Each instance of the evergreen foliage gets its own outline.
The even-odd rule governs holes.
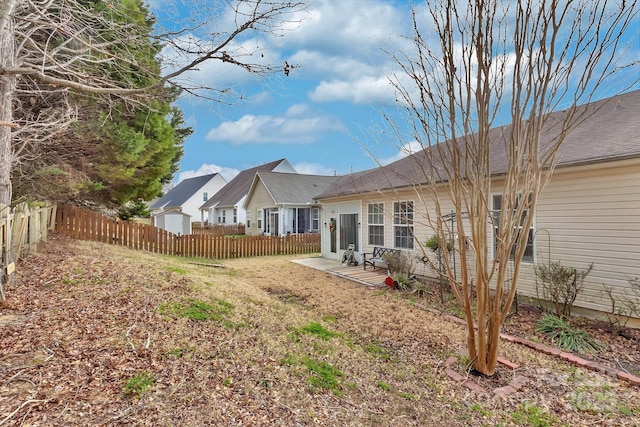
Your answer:
[[[150,200],[160,195],[164,184],[172,179],[183,153],[183,142],[193,131],[184,125],[183,113],[171,103],[177,100],[179,91],[166,86],[150,97],[134,102],[115,96],[91,96],[75,94],[71,98],[77,113],[77,121],[68,131],[46,144],[33,144],[24,148],[31,162],[23,162],[13,169],[14,199],[45,199],[57,201],[91,202],[111,207],[125,206],[129,201]],[[108,4],[99,0],[85,3],[97,14],[112,13],[112,19],[131,25],[149,43],[119,43],[115,49],[127,50],[127,58],[134,52],[136,61],[118,65],[118,69],[105,65],[111,79],[123,82],[132,87],[144,88],[160,81],[161,65],[157,57],[162,47],[152,39],[154,19],[141,0],[119,0]],[[23,114],[36,118],[40,104],[23,109]],[[28,99],[23,99],[22,105],[28,105]]]

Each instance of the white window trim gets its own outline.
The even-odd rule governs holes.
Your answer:
[[[415,202],[412,200],[402,200],[400,201],[393,202],[393,247],[398,249],[409,250],[415,250],[414,238],[413,236],[414,234],[415,208]],[[410,235],[407,237],[411,239],[411,247],[396,246],[396,228],[400,227],[406,228]],[[400,216],[396,215],[396,205],[408,204],[411,203],[411,218],[403,220]]]
[[[531,256],[523,255],[522,262],[528,264],[535,264],[536,256],[535,244],[536,224],[536,218],[534,213],[533,221],[529,231],[532,235]],[[490,228],[491,236],[491,253],[492,259],[495,258],[496,236],[495,228],[492,224]],[[491,205],[492,211],[491,211],[494,216],[500,211],[495,208],[495,197],[498,196],[502,197],[502,193],[496,193],[491,195]],[[509,262],[513,262],[513,258],[510,254]],[[523,195],[518,192],[518,199]],[[522,225],[519,225],[518,228],[522,230]]]
[[[369,245],[372,246],[379,245],[384,246],[385,236],[385,225],[384,208],[385,202],[373,202],[367,204],[367,240]],[[370,226],[382,226],[382,244],[373,244],[371,241],[371,235]],[[369,211],[369,207],[375,205],[381,205],[381,211],[377,213],[371,214]],[[372,215],[377,216],[381,216],[382,220],[382,223],[375,223],[370,221]]]

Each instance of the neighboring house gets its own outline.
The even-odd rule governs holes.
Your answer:
[[[203,204],[199,207],[201,221],[210,224],[246,224],[246,211],[243,206],[248,192],[256,173],[260,171],[290,173],[297,173],[294,167],[289,163],[287,159],[281,159],[242,171],[224,186],[221,190],[214,194]]]
[[[252,183],[244,205],[247,212],[247,226],[246,233],[252,235],[280,235],[319,232],[322,224],[322,215],[320,206],[312,197],[323,192],[339,177],[269,172],[257,172]]]
[[[191,234],[191,216],[178,210],[171,209],[169,210],[161,211],[154,216],[154,225],[159,228],[175,234],[182,235]]]
[[[536,298],[536,287],[532,265],[557,261],[581,269],[593,262],[595,266],[585,281],[584,288],[575,303],[577,312],[583,309],[605,312],[611,311],[610,299],[605,294],[603,284],[613,288],[614,296],[621,299],[635,296],[630,280],[640,276],[640,90],[579,107],[589,112],[585,119],[569,132],[558,153],[556,168],[550,181],[539,196],[533,227],[529,230],[530,244],[525,253],[517,294]],[[322,253],[324,257],[340,260],[348,243],[357,242],[359,260],[362,252],[371,252],[374,246],[397,248],[413,258],[419,268],[417,272],[429,276],[434,275],[419,261],[424,254],[415,239],[423,243],[435,233],[420,220],[426,210],[435,214],[429,200],[433,196],[416,184],[425,183],[425,157],[431,153],[429,148],[385,166],[344,176],[325,191],[315,196],[327,214],[327,221],[336,223],[334,227],[322,228]],[[510,130],[510,125],[492,130],[496,142],[492,148],[492,209],[499,209],[503,178],[507,166],[503,135]],[[450,200],[444,184],[438,194],[441,201]],[[551,122],[561,120],[565,112],[555,112],[549,117]],[[543,144],[556,136],[552,129],[543,135]],[[401,221],[400,214],[414,221]],[[488,231],[494,240],[493,230],[488,224]]]
[[[191,217],[199,218],[199,206],[211,196],[219,191],[226,184],[226,180],[218,173],[214,173],[183,180],[163,196],[151,204],[151,214],[154,218],[163,211],[170,210],[178,211],[187,214]]]

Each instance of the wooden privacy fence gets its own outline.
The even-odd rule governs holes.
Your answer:
[[[31,208],[27,203],[22,203],[12,208],[0,204],[0,242],[2,269],[0,273],[0,299],[5,300],[4,288],[12,279],[18,258],[38,243],[44,241],[48,238],[48,232],[53,228],[56,206],[51,204]]]
[[[225,224],[227,225],[220,224],[206,225],[202,226],[200,222],[192,222],[192,234],[210,234],[218,236],[231,235],[241,235],[245,234],[245,224]]]
[[[280,236],[218,236],[206,234],[177,235],[150,225],[117,220],[87,209],[62,204],[57,210],[55,229],[59,233],[83,240],[88,240],[119,245],[134,249],[169,255],[223,259],[256,256],[294,254],[302,254],[320,252],[320,234],[305,234]]]

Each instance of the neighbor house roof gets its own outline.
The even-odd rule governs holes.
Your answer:
[[[185,179],[183,180],[163,196],[157,200],[151,205],[151,209],[158,209],[172,207],[177,207],[181,206],[195,194],[199,190],[211,180],[217,173]]]
[[[186,216],[191,217],[191,215],[181,211],[179,208],[173,208],[165,210],[155,213],[154,216],[159,217],[159,216],[178,215]]]
[[[302,205],[315,203],[315,195],[322,193],[340,177],[328,176],[297,174],[273,172],[264,172],[262,171],[257,173],[255,177],[249,193],[248,200],[256,185],[259,180],[263,183],[273,200],[277,205],[292,204]]]
[[[215,206],[236,206],[248,192],[257,171],[272,171],[282,163],[286,161],[284,158],[248,169],[242,171],[202,205],[199,209],[206,209]]]
[[[630,158],[640,158],[640,90],[638,90],[580,106],[575,111],[575,123],[566,135],[556,156],[556,168],[605,162]],[[449,152],[454,141],[449,140],[427,148],[387,165],[343,176],[325,191],[317,195],[318,199],[419,185],[431,181],[444,181],[447,176],[445,168],[450,167]],[[491,142],[490,155],[491,175],[496,176],[506,174],[508,166],[508,150],[512,126],[508,125],[492,129],[490,134]],[[541,138],[541,151],[556,141],[568,112],[563,110],[548,114],[546,126]],[[456,142],[460,148],[464,148],[464,138],[459,138]]]

